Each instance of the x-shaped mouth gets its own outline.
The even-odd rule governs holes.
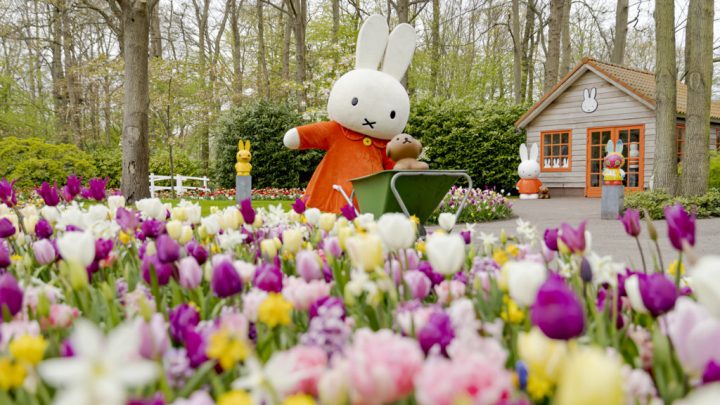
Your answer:
[[[374,129],[374,125],[377,123],[374,121],[370,121],[366,118],[364,118],[364,123],[361,125],[366,126],[366,125],[368,126],[372,129]]]

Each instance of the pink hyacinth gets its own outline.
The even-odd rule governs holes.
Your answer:
[[[416,399],[420,405],[453,405],[462,400],[466,403],[477,405],[493,405],[509,398],[512,387],[512,375],[498,363],[488,362],[484,356],[471,355],[452,360],[435,356],[428,359],[415,379],[416,391]]]
[[[373,332],[368,329],[360,329],[355,334],[353,344],[348,350],[347,357],[349,365],[351,394],[353,399],[353,403],[359,405],[363,404],[372,405],[387,404],[402,399],[411,393],[413,389],[413,379],[422,367],[423,359],[423,353],[415,340],[399,336],[388,330]]]

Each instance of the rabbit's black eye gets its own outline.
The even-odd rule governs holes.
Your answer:
[[[396,114],[396,113],[393,109],[390,113],[390,118],[393,119],[395,118]]]
[[[353,97],[351,101],[351,103],[354,107],[355,106],[357,105],[359,100],[358,99],[357,97]]]

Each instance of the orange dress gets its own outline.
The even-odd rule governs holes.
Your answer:
[[[352,191],[350,179],[368,175],[394,167],[394,162],[388,158],[385,152],[387,141],[366,136],[343,127],[335,121],[315,123],[298,127],[300,142],[299,149],[319,149],[328,151],[316,169],[306,189],[307,206],[317,208],[322,211],[339,213],[341,208],[347,204],[341,193],[331,188],[335,184],[341,185],[349,197]]]
[[[543,183],[538,179],[520,179],[516,185],[520,194],[538,194],[539,190]]]

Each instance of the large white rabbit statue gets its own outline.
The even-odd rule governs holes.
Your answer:
[[[328,151],[312,176],[306,191],[307,205],[328,212],[338,212],[347,203],[342,195],[331,187],[336,184],[342,186],[347,195],[351,193],[350,179],[371,174],[394,166],[394,162],[388,158],[385,151],[387,142],[396,135],[403,132],[409,116],[409,96],[400,81],[409,66],[415,49],[416,37],[414,28],[407,24],[399,24],[390,35],[386,19],[380,15],[372,15],[364,22],[358,34],[355,69],[345,74],[335,82],[329,96],[327,111],[331,121],[315,123],[291,129],[284,135],[283,144],[290,149],[320,149]],[[378,70],[381,60],[382,68]]]
[[[516,185],[520,195],[520,199],[537,199],[542,182],[538,178],[540,171],[540,166],[538,160],[538,145],[533,143],[529,156],[528,153],[527,146],[524,144],[520,144],[520,152],[521,162],[518,168],[518,174],[520,178]]]

